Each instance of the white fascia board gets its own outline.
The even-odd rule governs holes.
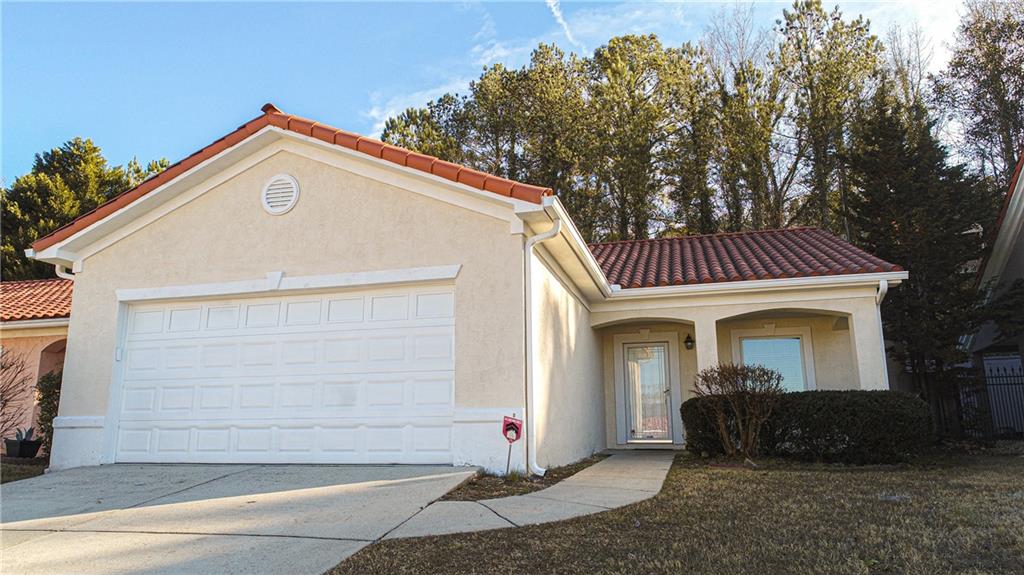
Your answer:
[[[230,282],[159,287],[118,289],[116,293],[118,302],[132,302],[158,300],[198,298],[335,289],[447,281],[455,280],[461,268],[461,264],[442,266],[437,266],[311,276],[284,277],[282,272],[268,272],[265,278]]]
[[[542,199],[542,206],[549,216],[559,218],[563,223],[561,235],[565,237],[569,246],[603,296],[607,298],[613,291],[589,247],[562,203],[556,196],[549,196]]]
[[[266,128],[279,132],[281,136],[308,144],[343,156],[358,163],[381,167],[423,182],[429,182],[441,188],[491,204],[512,210],[508,213],[502,212],[501,219],[510,220],[512,213],[534,211],[541,208],[538,204],[498,194],[449,180],[436,175],[371,156],[361,152],[322,141],[318,139],[273,126]],[[438,198],[461,206],[473,208],[457,201],[453,202],[451,198]],[[393,180],[379,177],[372,178],[397,186]],[[411,191],[421,191],[419,188]],[[360,175],[373,176],[361,173]]]
[[[877,286],[880,281],[885,280],[890,285],[895,285],[908,278],[908,272],[893,272],[870,273],[760,280],[753,280],[672,286],[620,289],[613,292],[606,300],[615,301],[676,297],[692,295],[735,294],[806,288],[825,288],[867,286]]]
[[[1001,276],[1010,257],[1019,239],[1024,232],[1024,174],[1017,179],[1016,187],[1012,192],[1012,196],[984,270],[980,284],[981,290],[992,280]]]
[[[52,318],[42,319],[22,320],[8,321],[0,322],[0,331],[14,329],[27,329],[53,327],[67,327],[69,324],[69,318]]]

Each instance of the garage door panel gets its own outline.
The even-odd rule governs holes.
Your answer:
[[[326,331],[319,333],[291,333],[199,338],[194,337],[157,340],[129,341],[125,346],[126,364],[125,371],[127,379],[181,377],[208,375],[218,369],[226,374],[248,371],[255,373],[293,373],[304,368],[313,372],[347,372],[351,373],[410,370],[450,370],[454,368],[454,326],[410,327],[401,329],[360,332],[340,331]]]
[[[454,296],[450,288],[431,287],[132,306],[125,337],[117,453],[118,461],[335,462],[450,463],[454,386]]]
[[[322,420],[309,422],[284,420],[273,424],[257,421],[234,421],[231,425],[208,423],[185,426],[172,424],[139,427],[130,423],[123,425],[118,434],[118,454],[137,462],[228,462],[293,463],[297,462],[324,463],[429,463],[449,460],[452,443],[451,428],[447,421],[426,419],[415,420],[382,419],[344,426]]]

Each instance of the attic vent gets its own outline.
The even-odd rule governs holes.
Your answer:
[[[299,194],[299,185],[295,178],[286,174],[280,174],[271,178],[264,187],[262,193],[262,203],[265,210],[272,215],[280,215],[285,213],[292,209],[297,201]]]

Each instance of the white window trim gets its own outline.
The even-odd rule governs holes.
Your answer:
[[[810,326],[790,327],[777,327],[773,324],[767,324],[761,329],[737,329],[731,330],[732,349],[732,362],[738,365],[743,363],[741,340],[749,338],[791,337],[795,336],[799,338],[802,352],[805,390],[813,390],[817,388],[816,384],[814,362],[813,346]]]
[[[617,444],[660,444],[664,445],[682,444],[683,440],[681,420],[677,421],[678,410],[682,402],[682,391],[680,381],[680,369],[678,332],[652,332],[643,328],[635,333],[618,334],[613,337],[614,357],[614,383],[615,387]],[[641,344],[644,343],[667,343],[669,360],[668,373],[670,391],[669,420],[672,440],[629,440],[627,409],[628,399],[626,393],[624,350],[625,344]]]

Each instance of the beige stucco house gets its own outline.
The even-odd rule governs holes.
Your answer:
[[[12,403],[0,415],[3,419],[4,438],[12,438],[16,429],[25,429],[36,426],[38,414],[34,387],[39,377],[51,371],[60,371],[64,361],[72,296],[72,281],[63,279],[11,281],[0,282],[0,344],[7,368],[18,364],[20,375],[4,377],[18,387],[11,392]]]
[[[818,230],[808,229],[587,245],[551,190],[505,180],[290,115],[268,104],[262,115],[159,175],[34,244],[29,255],[58,266],[75,284],[63,390],[51,465],[58,468],[116,462],[427,463],[470,464],[503,471],[509,447],[499,425],[505,415],[525,419],[526,437],[512,445],[512,467],[539,473],[606,448],[675,448],[684,442],[678,411],[698,370],[725,361],[762,362],[782,370],[792,389],[887,389],[879,308],[887,288],[907,277],[902,270]]]

